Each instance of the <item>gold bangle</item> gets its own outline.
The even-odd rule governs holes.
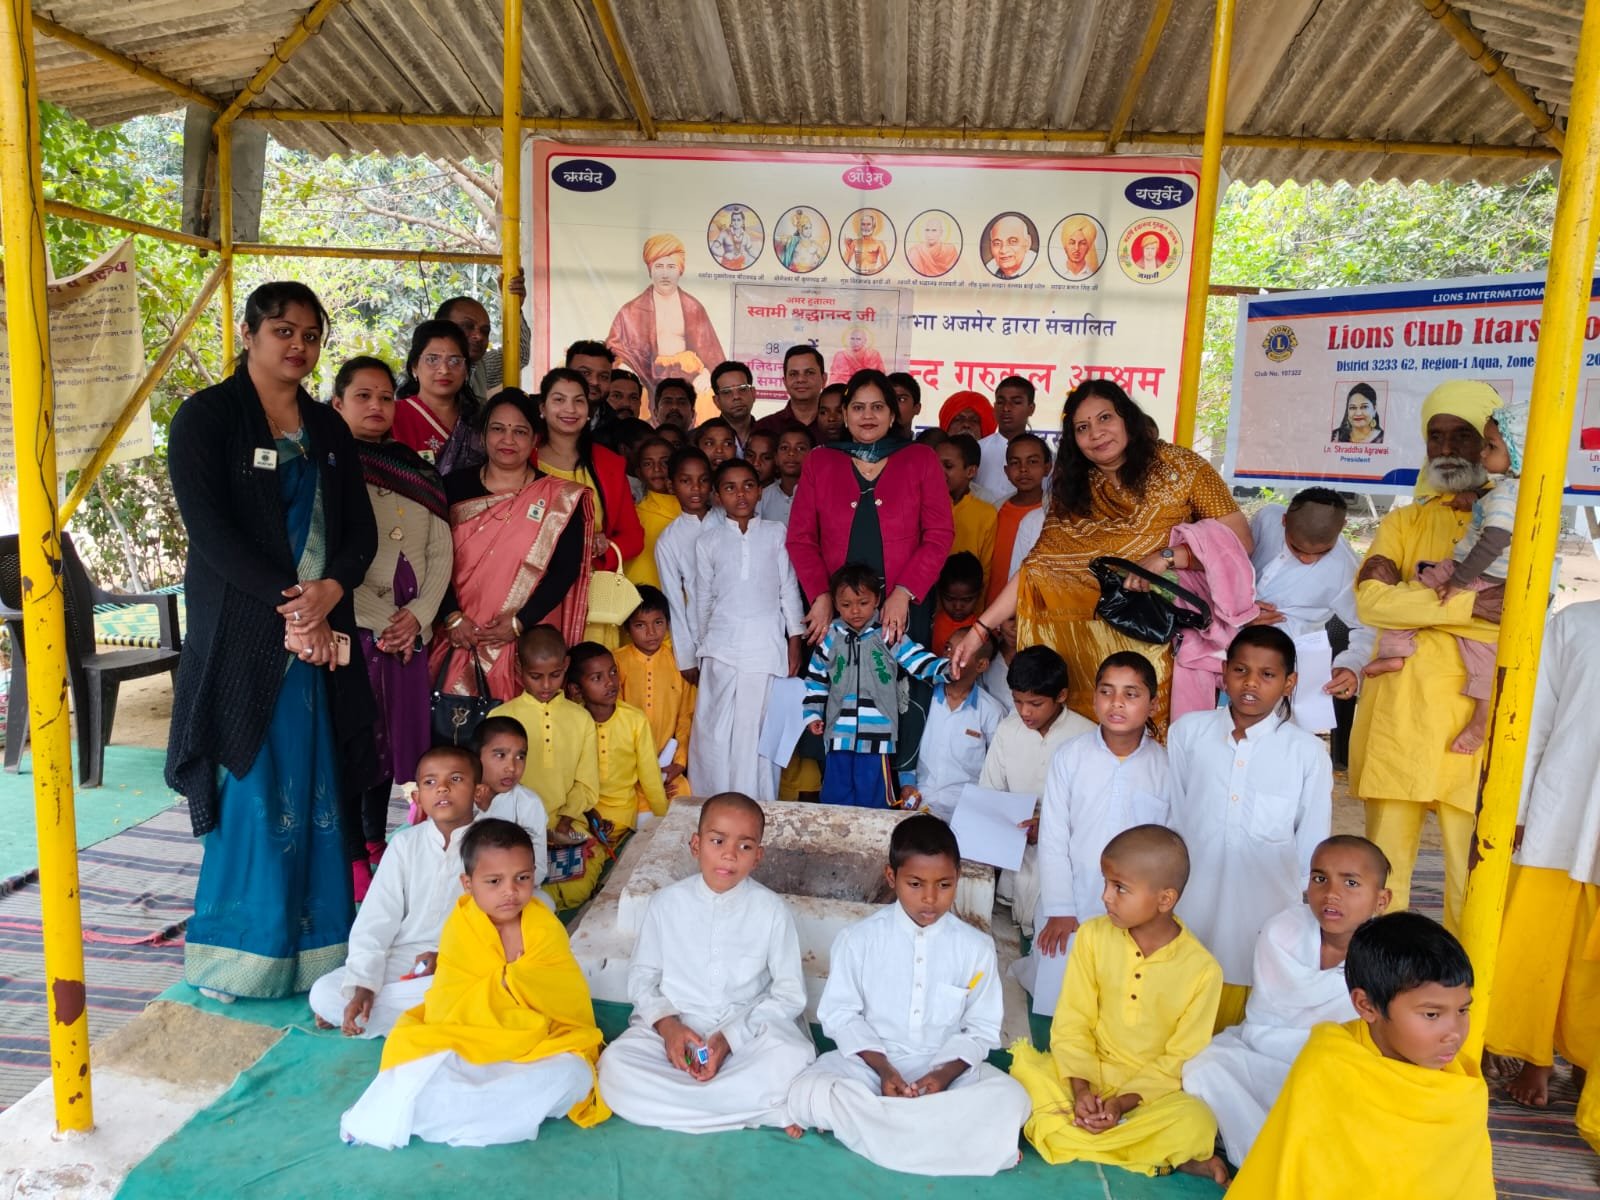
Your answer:
[[[459,610],[445,620],[443,627],[446,631],[450,631],[465,622],[466,618],[464,613]]]
[[[518,617],[513,614],[512,621],[513,630],[515,636],[520,637],[523,631],[523,626]]]

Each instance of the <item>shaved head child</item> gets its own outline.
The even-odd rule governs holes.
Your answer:
[[[480,778],[479,759],[466,747],[442,745],[425,752],[418,761],[416,802],[425,818],[419,823],[402,827],[393,837],[352,926],[345,965],[314,981],[308,999],[320,1028],[341,1028],[346,1036],[379,1037],[387,1035],[403,1012],[420,1002],[429,985],[437,956],[440,930],[460,894],[461,844],[477,814],[473,798]]]
[[[1356,1017],[1346,984],[1344,962],[1354,931],[1385,910],[1391,897],[1386,885],[1389,862],[1376,845],[1359,836],[1339,835],[1324,840],[1313,853],[1306,898],[1267,921],[1256,943],[1253,984],[1243,1024],[1221,1031],[1207,1047],[1183,1066],[1184,1089],[1207,1103],[1216,1117],[1229,1161],[1243,1163],[1313,1025],[1327,1021],[1343,1023]]]
[[[1352,1196],[1450,1197],[1454,1200],[1491,1200],[1496,1195],[1488,1130],[1488,1093],[1473,1056],[1460,1053],[1469,1031],[1474,969],[1462,947],[1442,926],[1417,913],[1403,912],[1376,917],[1353,934],[1345,961],[1345,977],[1358,1018],[1344,1025],[1320,1024],[1310,1034],[1229,1194],[1230,1200],[1264,1200],[1325,1194],[1332,1185]]]
[[[1119,833],[1100,856],[1106,914],[1080,925],[1052,1025],[1048,1056],[1021,1040],[1012,1047],[1012,1073],[1028,1091],[1034,1109],[1023,1133],[1048,1163],[1096,1162],[1150,1175],[1175,1169],[1226,1182],[1226,1166],[1213,1154],[1217,1126],[1207,1105],[1182,1091],[1181,1069],[1209,1040],[1222,985],[1222,970],[1202,944],[1173,915],[1189,879],[1189,856],[1182,837],[1162,826],[1146,824]]]
[[[440,936],[438,969],[422,1003],[402,1016],[386,1043],[377,1078],[340,1121],[344,1141],[397,1149],[414,1137],[455,1146],[478,1146],[535,1140],[543,1120],[565,1113],[582,1128],[599,1123],[610,1115],[596,1088],[594,1068],[602,1042],[587,987],[559,919],[534,900],[534,850],[526,830],[509,822],[488,817],[474,824],[461,844],[460,895]]]
[[[1028,1112],[1028,1098],[1013,1080],[984,1061],[998,1045],[1003,1003],[993,939],[952,913],[960,871],[959,849],[949,826],[931,814],[916,814],[898,823],[891,837],[886,878],[896,901],[840,933],[832,946],[830,972],[817,1013],[824,1032],[838,1045],[798,1077],[790,1093],[790,1108],[798,1125],[828,1130],[853,1151],[890,1170],[923,1175],[992,1175],[1018,1163],[1017,1133]]]
[[[699,872],[655,893],[646,911],[629,968],[628,992],[633,1011],[629,1029],[606,1049],[599,1066],[602,1090],[613,1110],[630,1122],[693,1134],[761,1126],[790,1126],[786,1095],[793,1080],[815,1057],[814,1043],[800,1023],[806,1000],[798,937],[792,914],[782,898],[748,876],[761,861],[765,816],[760,806],[744,794],[727,792],[706,800],[690,844]]]

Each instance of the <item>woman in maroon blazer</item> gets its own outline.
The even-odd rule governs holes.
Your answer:
[[[828,577],[848,561],[872,566],[885,580],[885,597],[880,616],[886,640],[893,645],[904,633],[926,646],[931,636],[934,586],[954,540],[953,512],[943,471],[934,450],[894,435],[894,393],[888,378],[878,370],[861,370],[846,384],[845,417],[847,441],[808,454],[790,514],[787,545],[800,585],[808,601],[807,633],[812,644],[820,641],[834,616]],[[900,772],[914,771],[926,707],[926,685],[913,685],[911,709],[901,714],[898,742]]]

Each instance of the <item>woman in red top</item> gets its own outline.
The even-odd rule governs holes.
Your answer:
[[[480,466],[487,459],[482,438],[475,427],[476,400],[468,385],[470,365],[466,338],[460,327],[451,321],[429,320],[415,329],[406,362],[406,380],[400,387],[391,437],[417,452],[443,476],[456,469]]]
[[[566,367],[548,371],[541,381],[537,399],[538,417],[533,462],[543,473],[586,486],[594,493],[595,510],[592,569],[620,572],[623,562],[637,556],[643,549],[644,535],[628,485],[624,458],[610,450],[593,443],[589,426],[590,413],[587,384],[582,375]],[[613,649],[621,643],[617,626],[589,623],[585,637]]]

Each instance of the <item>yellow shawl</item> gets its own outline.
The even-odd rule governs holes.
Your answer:
[[[595,1023],[590,995],[561,922],[535,899],[520,914],[524,953],[508,965],[501,940],[492,922],[468,895],[462,895],[441,934],[436,976],[421,1004],[402,1015],[387,1040],[379,1069],[389,1068],[450,1049],[471,1063],[532,1062],[570,1051],[585,1059],[593,1071],[604,1038]],[[594,1089],[566,1115],[582,1128],[598,1124],[611,1114]]]
[[[1470,1056],[1464,1053],[1442,1071],[1384,1057],[1373,1042],[1367,1023],[1357,1020],[1344,1025],[1324,1024],[1314,1027],[1235,1182],[1228,1190],[1229,1200],[1272,1200],[1331,1195],[1390,1197],[1396,1200],[1449,1197],[1453,1200],[1495,1200],[1486,1086]]]

